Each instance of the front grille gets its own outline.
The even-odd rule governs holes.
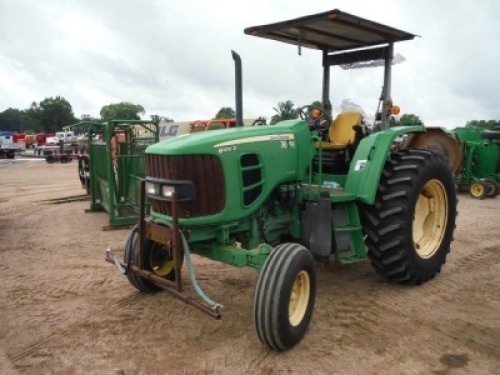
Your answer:
[[[224,208],[226,197],[224,174],[220,160],[214,156],[208,155],[199,155],[177,156],[146,154],[146,172],[149,177],[159,178],[173,180],[188,180],[193,182],[196,189],[196,196],[194,200],[189,202],[180,202],[178,205],[179,209],[178,218],[190,218],[211,215],[219,213]],[[171,216],[171,203],[159,201],[152,201],[152,211]]]

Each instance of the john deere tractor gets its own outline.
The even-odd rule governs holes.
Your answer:
[[[405,284],[421,284],[433,278],[440,270],[449,252],[455,226],[456,200],[454,177],[446,154],[426,148],[418,138],[427,134],[424,126],[388,127],[392,108],[390,86],[394,43],[413,39],[415,35],[336,10],[277,23],[244,29],[247,34],[322,51],[323,71],[322,108],[302,107],[300,119],[284,121],[272,126],[249,126],[191,134],[149,146],[145,151],[146,177],[141,183],[140,221],[127,238],[123,262],[108,248],[106,258],[117,266],[135,288],[148,294],[162,289],[216,318],[220,317],[220,305],[205,295],[196,280],[191,254],[196,254],[238,267],[251,266],[259,273],[253,304],[253,314],[257,335],[265,346],[278,351],[292,347],[303,338],[313,314],[317,284],[314,261],[334,261],[344,265],[369,259],[375,271],[387,280]],[[371,134],[359,112],[345,112],[331,119],[329,94],[330,66],[370,64],[378,60],[385,69],[379,118],[382,130]],[[236,63],[237,123],[242,126],[241,63],[238,55],[232,52]],[[181,280],[183,264],[199,299],[185,295]],[[420,144],[420,149],[396,145],[396,139],[413,134],[413,144]],[[146,216],[145,202],[150,202],[151,208]]]

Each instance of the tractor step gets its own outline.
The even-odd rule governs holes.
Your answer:
[[[353,201],[337,204],[333,217],[333,231],[335,235],[337,248],[336,259],[340,264],[345,265],[355,263],[366,259],[366,254],[363,230],[361,224],[357,204]]]
[[[340,264],[345,265],[361,262],[366,260],[366,256],[357,256],[350,254],[352,253],[347,253],[345,256],[343,253],[340,253],[337,258]]]
[[[346,226],[342,226],[334,227],[335,234],[336,233],[349,233],[358,231],[362,230],[362,227],[358,225],[344,225]]]
[[[314,184],[302,183],[301,188],[303,192],[304,197],[308,197],[310,199],[319,199],[320,193],[328,192],[330,199],[333,203],[343,203],[352,202],[355,200],[356,196],[352,194],[345,192],[344,188],[325,184],[321,185]]]

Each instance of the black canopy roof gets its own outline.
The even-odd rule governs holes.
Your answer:
[[[279,41],[299,46],[331,52],[337,52],[368,47],[406,40],[412,40],[416,35],[378,23],[335,9],[327,12],[302,17],[286,21],[265,25],[249,27],[244,30],[246,34]]]

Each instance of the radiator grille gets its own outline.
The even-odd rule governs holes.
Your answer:
[[[224,175],[221,163],[219,159],[210,155],[197,155],[175,156],[146,154],[146,168],[147,176],[172,180],[189,180],[193,182],[196,188],[196,198],[190,202],[183,202],[179,203],[179,218],[197,217],[211,215],[218,213],[224,208],[226,197]],[[171,216],[171,204],[167,202],[153,201],[152,206],[152,210],[159,213]]]

